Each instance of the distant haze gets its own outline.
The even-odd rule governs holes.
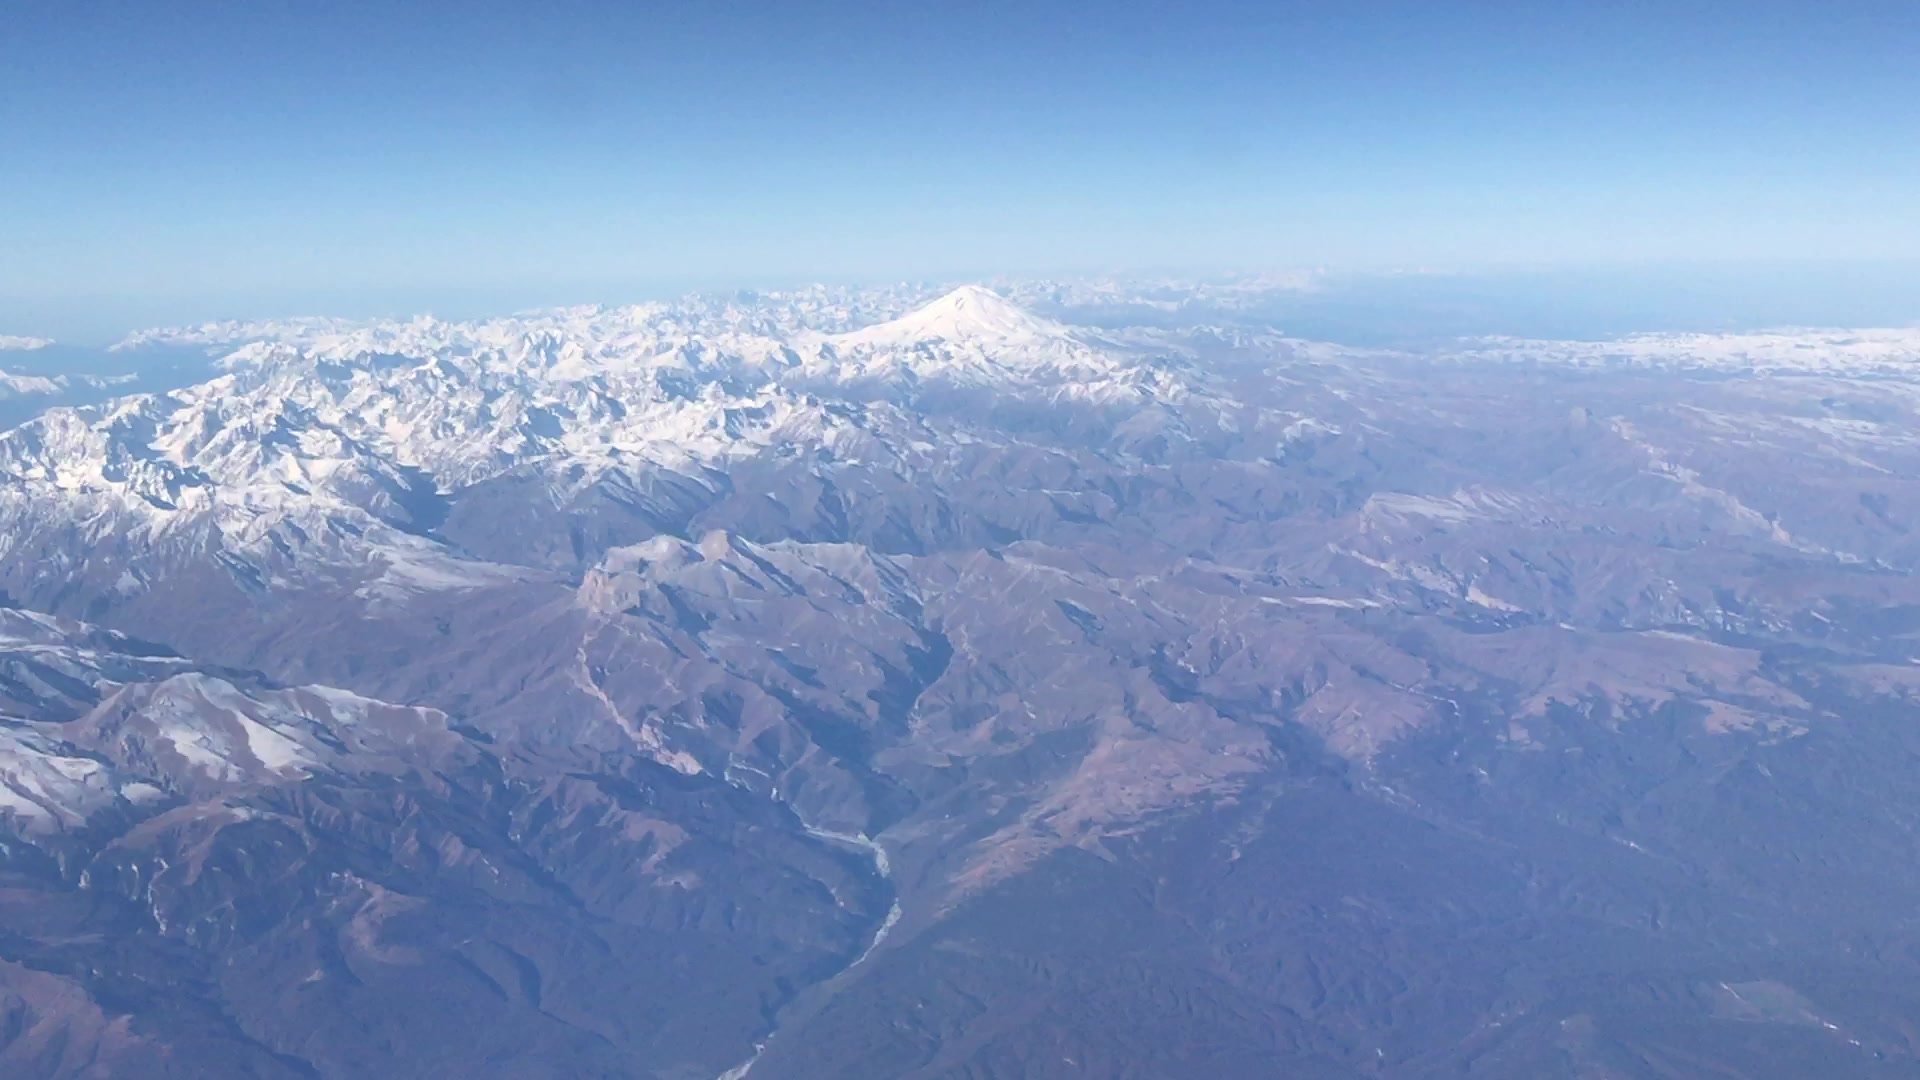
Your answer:
[[[1252,314],[1304,337],[1361,345],[1416,346],[1463,336],[1603,337],[1642,331],[1723,331],[1796,326],[1920,326],[1920,262],[1745,264],[1693,263],[1646,266],[1461,272],[1305,273],[1278,275],[1299,285],[1268,290],[1266,304]],[[743,288],[792,288],[812,281],[775,279],[669,281],[566,289],[437,290],[422,288],[376,291],[322,289],[185,301],[124,297],[19,300],[0,295],[0,331],[31,331],[59,341],[59,348],[6,352],[1,367],[63,368],[72,360],[68,346],[103,347],[136,330],[237,318],[252,319],[321,314],[353,318],[398,317],[429,313],[445,318],[472,318],[512,311],[587,303],[614,305],[675,298],[689,292],[728,293]],[[968,280],[968,274],[931,276],[930,285]],[[1174,275],[1173,282],[1233,275]],[[1173,321],[1195,319],[1188,311]],[[1161,280],[1141,274],[1131,280]]]
[[[756,284],[1230,268],[1506,270],[1761,264],[1802,268],[1794,280],[1818,283],[1821,266],[1912,258],[1920,248],[1920,156],[1908,103],[1920,98],[1920,6],[1871,0],[1613,5],[1519,2],[1485,13],[1408,0],[1362,5],[1229,2],[1186,7],[1134,0],[1101,5],[981,2],[960,15],[907,5],[521,5],[488,0],[467,4],[194,7],[11,5],[1,42],[0,333],[105,337],[137,324],[320,311],[484,310]],[[1853,321],[1839,306],[1807,312],[1820,322]]]

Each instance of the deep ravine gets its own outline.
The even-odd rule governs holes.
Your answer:
[[[884,847],[868,835],[841,832],[806,826],[806,832],[816,838],[864,850],[871,856],[877,875],[891,884],[892,877],[890,859]],[[888,912],[864,950],[846,967],[814,986],[815,990],[830,987],[866,962],[883,944],[901,917],[902,910],[896,890]],[[716,1080],[742,1080],[747,1077],[781,1029],[778,1022],[756,1043],[753,1054],[745,1061],[721,1074]]]

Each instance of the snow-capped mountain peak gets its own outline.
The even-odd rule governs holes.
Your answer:
[[[871,326],[815,339],[827,347],[821,358],[832,379],[894,383],[901,380],[1001,388],[1049,386],[1077,397],[1109,397],[1114,388],[1100,386],[1129,371],[1132,361],[1070,327],[1030,311],[982,286],[960,287],[904,315]],[[1122,388],[1121,396],[1131,396],[1134,391]]]
[[[937,342],[1002,346],[1023,346],[1072,337],[1068,327],[1031,313],[983,287],[967,284],[899,318],[837,336],[836,342],[843,347],[889,348]]]

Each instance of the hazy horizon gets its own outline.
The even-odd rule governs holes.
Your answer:
[[[1920,97],[1920,8],[1861,0],[1813,9],[1789,2],[1669,4],[1659,13],[1536,2],[1506,5],[1495,20],[1431,5],[1211,4],[1193,10],[1130,0],[1087,12],[1059,5],[985,3],[938,24],[893,5],[858,3],[812,12],[702,6],[680,12],[578,2],[532,10],[509,4],[160,9],[16,5],[0,48],[0,116],[10,143],[0,185],[0,332],[102,340],[136,326],[296,313],[471,312],[807,282],[1074,276],[1114,271],[1327,268],[1346,275],[1425,267],[1492,277],[1590,275],[1616,295],[1558,300],[1672,318],[1628,297],[1686,267],[1800,267],[1777,277],[1818,289],[1837,265],[1871,292],[1920,291],[1920,151],[1905,104]],[[1855,311],[1911,320],[1898,303],[1798,305],[1832,323]],[[1693,318],[1725,319],[1726,306],[1706,303]]]
[[[1302,288],[1276,290],[1277,306],[1262,312],[1298,335],[1359,345],[1426,337],[1501,335],[1582,338],[1646,331],[1730,331],[1800,326],[1905,326],[1920,323],[1920,262],[1757,265],[1713,264],[1452,270],[1340,270],[1325,268],[1203,271],[1175,269],[1037,274],[977,270],[875,278],[724,278],[552,288],[317,290],[215,301],[83,297],[67,302],[19,302],[0,296],[0,336],[49,338],[63,346],[102,347],[138,330],[230,320],[263,321],[310,316],[375,319],[428,315],[457,320],[576,305],[618,306],[737,291],[787,291],[817,286],[858,288],[901,282],[938,284],[1021,281],[1212,281],[1298,277]]]

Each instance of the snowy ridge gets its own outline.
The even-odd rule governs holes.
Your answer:
[[[452,750],[459,738],[447,731],[445,718],[432,710],[391,705],[320,687],[265,691],[244,689],[227,680],[189,671],[162,680],[115,688],[91,712],[67,723],[31,723],[0,727],[0,818],[36,831],[75,826],[116,801],[142,802],[166,796],[206,799],[238,788],[299,782],[321,769],[402,772],[422,749]]]
[[[0,728],[0,819],[11,818],[16,827],[48,829],[79,824],[94,811],[111,803],[120,792],[107,766],[70,748],[51,732]]]
[[[907,375],[914,382],[944,379],[1052,394],[1096,389],[1101,380],[1132,386],[1166,379],[1123,357],[1104,354],[1060,324],[1033,315],[982,289],[969,286],[899,318],[845,334],[799,332],[784,340],[741,329],[696,333],[683,314],[669,308],[575,309],[469,324],[430,319],[358,325],[326,320],[196,329],[172,341],[267,333],[279,336],[242,345],[225,357],[226,376],[169,394],[128,398],[98,408],[57,410],[0,441],[0,472],[74,492],[123,488],[153,504],[174,504],[193,487],[252,488],[260,501],[336,489],[360,476],[403,485],[402,471],[419,471],[444,492],[541,460],[605,466],[636,460],[677,468],[796,444],[851,450],[881,429],[913,426],[909,417],[886,402],[832,406],[818,395],[836,381]]]
[[[179,342],[273,333],[230,350],[219,378],[169,393],[132,396],[90,408],[57,408],[0,438],[0,475],[18,482],[0,490],[0,554],[25,550],[36,522],[80,519],[142,548],[162,539],[180,551],[215,545],[244,563],[250,588],[350,565],[378,590],[460,587],[502,573],[459,558],[427,535],[451,495],[509,474],[538,481],[557,505],[608,478],[659,472],[702,485],[703,470],[763,454],[821,453],[829,460],[878,462],[936,444],[923,418],[891,392],[843,400],[840,383],[879,381],[904,393],[942,381],[1041,397],[1178,396],[1165,375],[1098,352],[1059,324],[1032,315],[981,289],[963,289],[858,337],[804,330],[771,337],[737,304],[696,314],[665,306],[567,309],[465,324],[431,319],[354,324],[333,320],[203,327],[166,339]],[[859,356],[844,363],[842,345]]]
[[[1241,406],[1201,358],[1230,349],[1296,363],[1338,365],[1359,353],[1246,329],[1092,331],[1040,315],[991,288],[967,284],[927,299],[927,289],[909,285],[872,290],[813,289],[617,307],[563,308],[474,321],[305,319],[219,324],[131,335],[119,348],[185,344],[222,351],[224,374],[201,385],[83,408],[56,408],[0,438],[0,556],[87,559],[54,538],[77,521],[95,544],[122,544],[136,565],[123,589],[139,592],[145,566],[212,549],[244,588],[261,590],[314,578],[372,596],[470,587],[514,572],[457,553],[435,530],[458,498],[491,482],[519,484],[556,508],[608,494],[643,506],[657,485],[718,496],[728,471],[755,458],[801,458],[821,473],[855,463],[905,479],[967,441],[1007,442],[1007,433],[968,408],[1022,408],[1063,425],[1094,415],[1105,438],[1146,442],[1234,436],[1273,423],[1273,446],[1312,443],[1315,433],[1286,426],[1299,420]],[[1907,371],[1920,357],[1920,329],[1721,335],[1650,335],[1599,343],[1481,339],[1438,358],[1457,361],[1705,366],[1742,371]],[[1379,517],[1490,512],[1494,507],[1380,504]],[[1146,292],[1185,304],[1209,291]],[[1280,285],[1243,285],[1244,296],[1267,295]],[[1117,288],[1075,296],[1135,296]]]
[[[0,607],[0,819],[32,833],[77,826],[107,806],[166,798],[211,799],[242,788],[301,782],[322,771],[397,772],[409,766],[419,752],[453,751],[459,741],[435,710],[394,705],[322,686],[271,689],[193,670],[190,662],[86,623]]]
[[[502,344],[529,333],[545,333],[576,341],[612,344],[642,340],[715,339],[735,335],[780,338],[803,333],[839,333],[879,322],[913,309],[938,291],[920,285],[904,284],[890,287],[858,289],[817,286],[798,290],[690,296],[673,302],[612,306],[584,305],[528,311],[471,321],[448,321],[425,315],[405,319],[302,317],[273,320],[231,320],[137,331],[112,347],[119,352],[151,347],[196,347],[218,352],[265,341],[338,353],[358,350],[391,351],[417,356],[440,348],[480,348]]]
[[[15,397],[58,394],[66,387],[65,378],[18,375],[14,375],[0,370],[0,400]]]

